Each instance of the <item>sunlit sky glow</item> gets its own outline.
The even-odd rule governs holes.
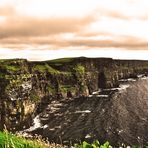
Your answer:
[[[110,57],[118,59],[142,59],[147,60],[148,50],[148,0],[0,0],[0,58],[26,58],[29,60],[46,60],[65,57],[76,57],[80,56],[93,57]]]

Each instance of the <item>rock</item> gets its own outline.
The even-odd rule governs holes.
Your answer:
[[[119,86],[119,79],[123,79],[131,77],[133,78],[137,78],[137,74],[145,74],[146,77],[148,73],[148,61],[142,61],[120,60],[114,60],[110,58],[86,58],[82,57],[80,58],[71,58],[40,62],[29,62],[24,59],[0,60],[0,124],[0,129],[3,129],[5,124],[8,129],[13,129],[17,130],[21,128],[29,126],[33,117],[38,113],[42,111],[49,102],[54,99],[56,100],[89,96],[94,92],[100,89],[110,88]],[[16,113],[17,118],[11,115]]]

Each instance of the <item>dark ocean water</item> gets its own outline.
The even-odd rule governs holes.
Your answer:
[[[90,142],[97,139],[101,142],[110,141],[111,145],[116,146],[121,145],[122,142],[128,145],[132,145],[134,144],[144,146],[148,141],[148,79],[146,78],[135,80],[130,79],[133,81],[123,82],[121,83],[120,88],[115,88],[108,90],[107,89],[102,91],[94,92],[93,94],[86,98],[83,97],[79,98],[63,100],[55,101],[50,102],[46,109],[34,119],[34,126],[30,127],[29,132],[33,134],[39,134],[46,138],[48,137],[49,141],[52,141],[60,143],[61,141],[66,144],[73,143],[85,140]]]

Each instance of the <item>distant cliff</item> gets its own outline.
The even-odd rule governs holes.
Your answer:
[[[5,124],[9,130],[14,130],[25,128],[30,124],[33,117],[36,113],[41,111],[47,104],[49,102],[53,99],[69,98],[74,97],[87,96],[96,90],[106,88],[117,87],[119,84],[118,80],[124,78],[130,78],[128,77],[136,78],[138,73],[148,75],[148,61],[128,60],[114,60],[110,58],[87,58],[82,57],[78,58],[67,58],[48,61],[40,62],[30,62],[24,59],[0,60],[0,124],[0,129],[3,129]]]

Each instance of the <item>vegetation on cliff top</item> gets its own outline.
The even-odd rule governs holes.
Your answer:
[[[60,58],[62,59],[56,59],[48,61],[51,63],[68,63],[72,61],[73,61],[74,58]]]
[[[51,73],[55,73],[55,74],[59,73],[59,71],[53,68],[47,64],[37,64],[33,66],[33,71],[38,71],[42,73],[47,72]]]
[[[21,70],[26,71],[27,69],[26,70],[26,65],[25,65],[27,61],[28,60],[22,59],[3,59],[5,60],[0,60],[0,67],[1,73],[7,74],[5,73],[12,73],[10,74],[14,73],[19,72],[20,74]]]

